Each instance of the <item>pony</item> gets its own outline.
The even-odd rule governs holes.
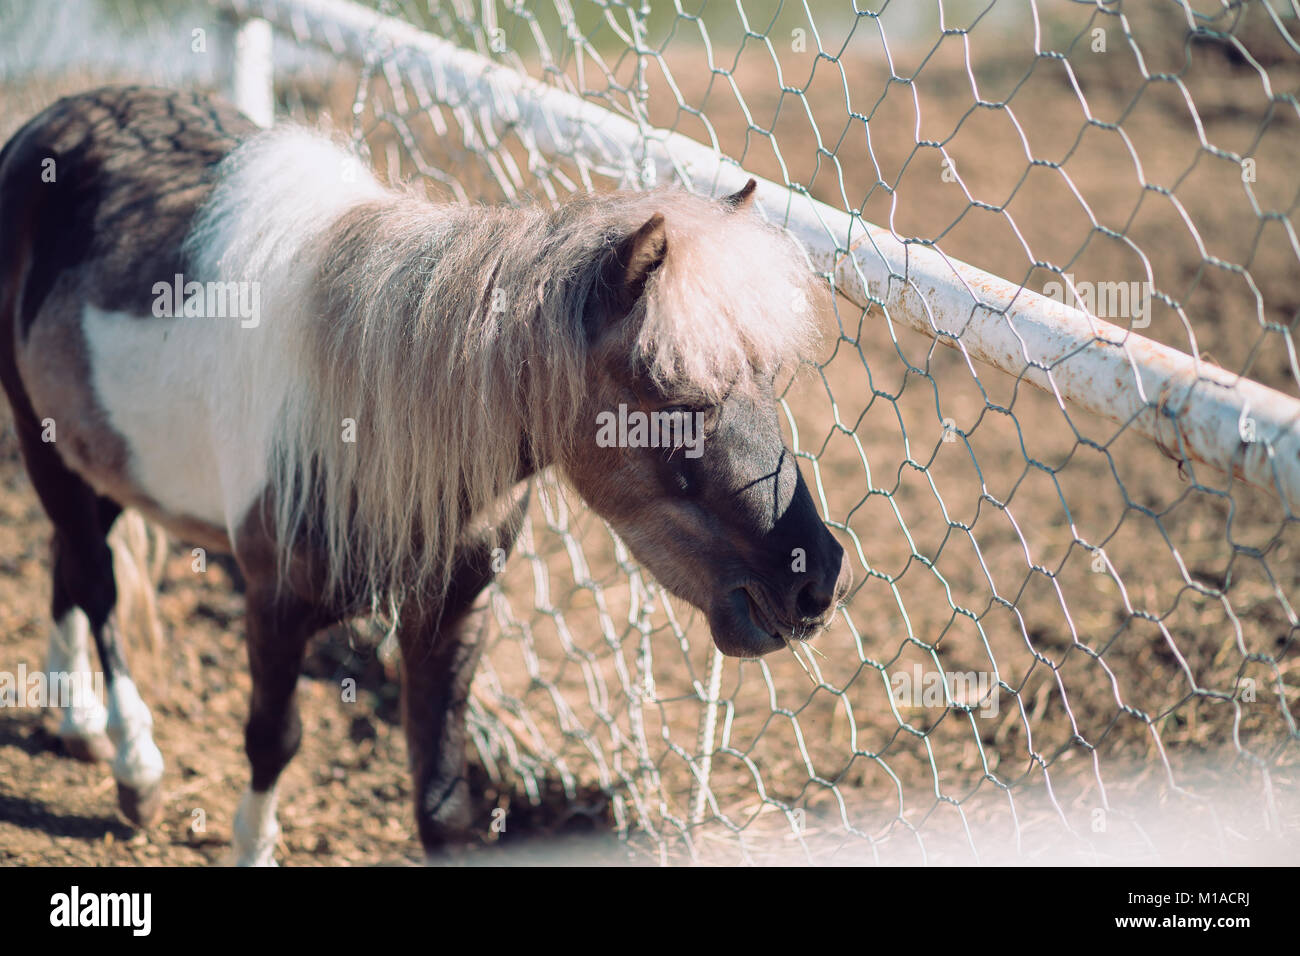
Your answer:
[[[705,612],[715,646],[728,656],[757,657],[826,628],[851,583],[845,553],[822,520],[779,427],[776,374],[815,345],[818,300],[827,294],[792,241],[752,210],[754,183],[720,200],[670,187],[585,196],[551,208],[437,203],[408,186],[381,184],[347,147],[318,132],[288,125],[263,132],[226,102],[200,93],[121,85],[63,98],[27,123],[0,152],[0,372],[30,480],[53,526],[51,663],[86,660],[93,640],[105,677],[107,705],[66,712],[59,733],[74,755],[110,753],[121,812],[146,827],[160,810],[164,763],[121,647],[109,531],[125,508],[191,544],[234,558],[245,582],[246,638],[252,685],[244,742],[252,776],[233,823],[233,862],[274,865],[277,781],[302,738],[294,695],[307,641],[321,630],[358,615],[385,614],[401,648],[402,709],[420,840],[430,856],[464,833],[469,817],[464,715],[487,613],[484,593],[522,526],[532,475],[549,466],[611,527],[668,591]]]

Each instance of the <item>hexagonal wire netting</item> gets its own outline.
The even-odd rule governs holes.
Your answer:
[[[737,0],[379,3],[379,14],[336,0],[240,0],[220,6],[274,24],[280,111],[344,124],[388,179],[421,179],[439,199],[558,203],[576,193],[678,178],[702,189],[717,185],[708,155],[765,179],[764,214],[786,224],[810,208],[823,226],[798,232],[815,267],[838,292],[818,360],[783,383],[790,440],[826,518],[855,559],[853,596],[817,644],[753,662],[721,658],[700,614],[666,597],[606,527],[545,477],[519,548],[491,596],[496,623],[473,694],[471,736],[483,766],[534,802],[556,800],[571,813],[609,819],[632,851],[669,859],[927,860],[1252,858],[1296,851],[1297,535],[1293,470],[1300,373],[1295,350],[1300,59],[1296,8],[1280,3],[1093,2],[789,3]],[[1225,460],[1237,478],[1207,465],[1194,402],[1208,393],[1240,417]],[[1092,330],[1049,354],[1035,354],[1034,334],[1068,313]],[[1119,365],[1086,364],[1118,341]],[[1161,361],[1178,370],[1171,380],[1145,377]]]

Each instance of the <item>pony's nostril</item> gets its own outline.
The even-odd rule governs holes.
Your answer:
[[[833,602],[834,598],[832,593],[822,588],[814,581],[807,581],[797,594],[795,607],[798,615],[803,621],[820,619]]]

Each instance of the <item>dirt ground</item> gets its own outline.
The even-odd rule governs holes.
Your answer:
[[[710,660],[706,629],[680,605],[640,615],[641,581],[590,514],[534,508],[534,532],[505,574],[486,670],[476,684],[475,794],[481,830],[453,855],[454,862],[864,861],[1300,861],[1300,756],[1294,720],[1300,695],[1295,604],[1300,592],[1297,528],[1271,496],[1170,461],[1130,430],[1058,408],[1052,399],[913,333],[839,301],[817,369],[802,369],[787,397],[806,473],[857,560],[858,585],[843,621],[818,641],[814,684],[789,657],[723,667],[711,768],[713,801],[694,814],[689,757],[700,752]],[[1227,44],[1174,42],[1138,16],[1132,25],[1152,73],[1189,63],[1183,85],[1143,81],[1112,22],[1110,60],[1076,49],[1068,61],[1032,57],[1028,26],[995,42],[977,29],[930,52],[892,47],[894,81],[867,31],[849,37],[838,60],[808,56],[806,74],[785,76],[803,95],[782,94],[762,45],[715,44],[713,74],[691,47],[668,62],[678,90],[650,76],[652,121],[700,136],[699,123],[754,174],[806,182],[814,195],[1037,290],[1052,277],[1035,259],[1095,280],[1153,279],[1185,312],[1157,304],[1146,334],[1295,396],[1296,252],[1275,221],[1256,217],[1243,194],[1239,166],[1198,147],[1199,139],[1257,157],[1259,205],[1293,217],[1300,117],[1264,97],[1257,68]],[[246,774],[241,735],[248,685],[237,596],[222,566],[194,574],[185,544],[173,544],[158,600],[166,640],[132,649],[168,768],[166,809],[157,828],[137,834],[117,816],[108,768],[65,759],[42,713],[0,711],[0,861],[29,864],[200,864],[220,860]],[[282,787],[283,864],[417,863],[392,669],[361,626],[319,638],[301,686],[305,742]],[[48,626],[47,528],[6,427],[0,431],[0,669],[41,666]],[[379,166],[411,174],[404,134],[476,197],[499,199],[493,171],[416,121],[399,131],[375,112],[396,105],[377,81],[365,119]],[[995,714],[895,700],[889,677],[935,669],[994,673],[1001,686]],[[1253,20],[1240,33],[1278,92],[1300,90],[1300,59]],[[280,90],[299,115],[348,117],[356,81],[346,76]],[[59,92],[91,85],[92,76],[4,89],[3,135]],[[1104,546],[1111,570],[1099,574],[1082,542]],[[942,143],[962,182],[946,181],[939,149],[917,141]],[[340,683],[357,678],[357,702],[342,701]],[[969,438],[943,442],[945,416]],[[494,810],[506,810],[504,834],[490,827]],[[654,691],[638,695],[648,660]],[[727,73],[746,94],[741,112]],[[788,810],[804,813],[792,837]],[[824,147],[811,147],[810,115]]]

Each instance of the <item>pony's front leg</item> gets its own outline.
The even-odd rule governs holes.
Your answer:
[[[450,581],[439,601],[412,600],[403,608],[397,636],[402,650],[402,712],[413,782],[417,827],[427,856],[433,858],[449,840],[465,834],[472,821],[465,749],[466,731],[465,717],[474,670],[480,657],[488,619],[487,604],[481,596],[502,565],[497,562],[512,549],[523,525],[531,493],[529,485],[520,485],[510,509],[496,529],[461,543],[454,559]]]
[[[433,857],[448,841],[465,834],[470,824],[470,792],[466,773],[465,720],[470,685],[481,650],[481,638],[486,619],[485,607],[461,608],[437,625],[423,620],[401,622],[398,633],[403,655],[402,678],[402,712],[413,781],[417,827],[426,854]]]
[[[302,736],[295,692],[308,639],[333,619],[319,607],[262,586],[250,588],[246,596],[247,616],[247,641],[252,689],[244,746],[251,766],[251,782],[239,805],[233,827],[233,863],[242,866],[275,866],[274,851],[280,830],[276,819],[277,779],[297,751]]]

